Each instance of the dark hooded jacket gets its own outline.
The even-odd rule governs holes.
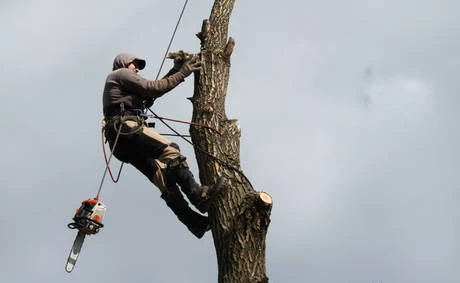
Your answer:
[[[163,78],[159,80],[149,80],[142,77],[128,68],[129,64],[135,61],[139,62],[139,69],[145,68],[145,61],[131,54],[123,53],[115,57],[113,64],[113,70],[107,77],[103,93],[103,108],[104,116],[107,117],[120,112],[120,103],[124,103],[125,109],[143,109],[143,101],[159,97],[166,93],[175,87],[185,79],[185,75],[173,69]]]

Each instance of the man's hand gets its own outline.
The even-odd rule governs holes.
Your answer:
[[[175,58],[174,60],[174,64],[173,69],[177,71],[179,71],[182,66],[184,62],[185,61],[181,58]]]
[[[184,61],[183,61],[182,65],[179,70],[179,71],[187,77],[192,73],[200,70],[202,65],[202,64],[198,56],[193,56],[193,57]]]

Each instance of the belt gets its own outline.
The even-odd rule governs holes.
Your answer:
[[[119,116],[137,116],[141,117],[145,115],[144,114],[143,110],[139,109],[127,109],[123,111],[123,112],[118,109],[116,111],[112,110],[113,111],[108,111],[106,115],[106,118],[109,119],[112,117]]]
[[[128,111],[124,111],[124,115],[116,114],[112,115],[108,115],[105,117],[106,125],[107,126],[112,126],[116,121],[120,121],[123,117],[124,118],[128,120],[136,120],[142,124],[143,124],[148,127],[154,128],[155,126],[155,122],[148,122],[146,121],[148,117],[145,114],[137,112]]]

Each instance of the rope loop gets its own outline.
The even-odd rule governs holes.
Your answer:
[[[141,118],[138,116],[121,116],[118,118],[113,120],[113,127],[115,131],[121,135],[132,135],[138,132],[142,131],[142,130],[145,125],[145,120]],[[137,123],[137,124],[131,131],[123,132],[122,130],[123,124],[127,121],[132,121]]]

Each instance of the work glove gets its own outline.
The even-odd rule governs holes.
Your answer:
[[[175,58],[174,60],[174,64],[173,69],[177,71],[179,71],[181,68],[184,62],[184,59],[182,58]]]
[[[187,77],[192,73],[200,70],[202,65],[202,64],[198,56],[193,56],[192,58],[184,60],[181,67],[180,67],[179,71]]]

